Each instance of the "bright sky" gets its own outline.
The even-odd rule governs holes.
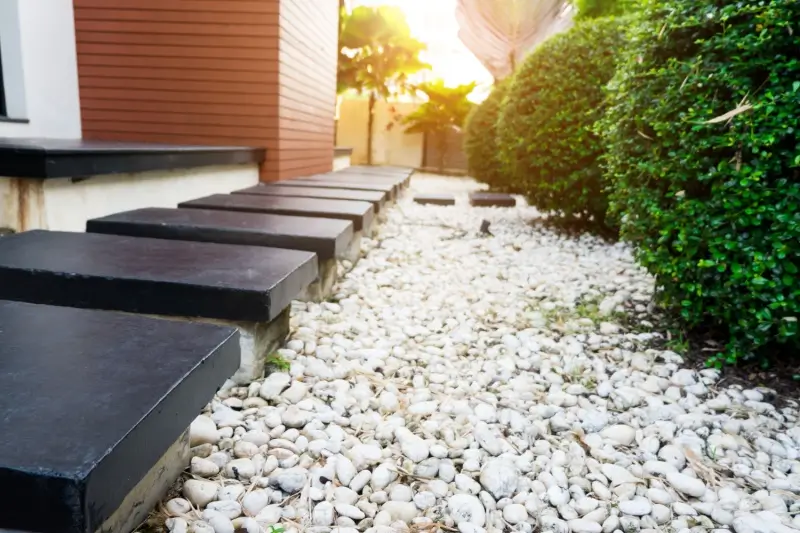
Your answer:
[[[476,81],[480,85],[492,84],[493,78],[483,66],[462,43],[457,35],[459,29],[455,16],[456,0],[355,0],[352,5],[392,5],[399,6],[406,14],[412,32],[416,38],[428,45],[428,49],[420,58],[432,65],[432,72],[427,77],[444,79],[447,85],[452,86]]]

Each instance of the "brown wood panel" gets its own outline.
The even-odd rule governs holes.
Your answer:
[[[163,67],[152,65],[148,67],[135,67],[108,65],[86,65],[82,70],[86,76],[104,78],[124,78],[148,80],[199,81],[230,82],[231,75],[230,71],[211,69],[192,69]],[[276,73],[260,71],[237,72],[236,82],[246,84],[265,84],[274,83],[277,78]]]
[[[334,0],[322,0],[315,2],[300,0],[281,0],[279,23],[281,29],[279,58],[280,70],[279,124],[281,132],[298,129],[305,129],[320,143],[313,149],[302,149],[283,145],[279,156],[280,178],[292,177],[331,170],[334,129],[338,17],[338,2]],[[300,123],[297,119],[297,111],[316,118],[315,122]]]
[[[84,109],[87,120],[112,120],[116,118],[123,121],[152,123],[157,124],[190,124],[204,126],[225,125],[249,127],[258,127],[275,125],[279,115],[279,110],[275,107],[271,113],[265,113],[261,116],[249,115],[210,115],[203,113],[185,113],[168,111],[162,112],[156,112],[139,110],[107,109],[111,106],[105,105],[106,109],[99,109],[95,107],[88,107]],[[316,123],[316,117],[309,117],[297,112],[293,119],[297,124]]]
[[[274,13],[261,13],[229,11],[219,12],[185,10],[169,11],[165,10],[143,9],[110,8],[106,7],[98,8],[86,7],[76,13],[76,22],[83,21],[143,21],[206,24],[272,24],[274,20]]]
[[[277,15],[279,11],[279,3],[274,0],[75,0],[76,7],[85,8],[118,9],[130,9],[154,12],[168,11],[187,12],[203,12],[214,13],[235,11],[241,13],[269,13]],[[76,19],[80,18],[80,14],[76,14]]]
[[[273,85],[267,88],[277,94],[277,82],[278,68],[271,68],[278,57],[277,47],[273,50],[274,54],[270,59],[262,58],[259,62],[252,59],[235,59],[228,57],[176,57],[111,54],[98,53],[84,54],[81,59],[84,66],[114,66],[132,68],[160,68],[181,70],[190,72],[195,71],[199,72],[209,70],[224,72],[232,71],[242,73],[260,73],[267,72],[272,78]]]
[[[258,128],[271,125],[275,123],[274,117],[231,115],[212,115],[171,112],[155,112],[136,110],[102,109],[85,109],[83,114],[88,121],[110,121],[117,120],[125,122],[130,122],[151,124],[178,125],[186,125],[206,127],[221,126],[235,126]]]
[[[150,142],[157,143],[203,145],[227,145],[265,147],[265,143],[256,139],[226,138],[218,135],[186,134],[174,134],[162,132],[145,132],[115,131],[104,127],[102,130],[83,129],[83,134],[85,139],[98,139],[118,141]]]
[[[74,0],[84,137],[94,139],[210,144],[239,144],[268,147],[267,160],[262,169],[262,179],[273,180],[330,170],[333,149],[338,16],[338,0],[105,0]]]
[[[248,23],[239,23],[229,24],[180,22],[113,20],[92,20],[78,19],[75,24],[77,32],[101,35],[110,33],[115,34],[128,34],[157,35],[162,34],[186,36],[212,37],[234,37],[238,36],[267,37],[277,35],[277,30],[273,25],[264,23],[255,24],[252,20]]]
[[[125,89],[133,92],[139,89],[171,92],[208,93],[218,93],[226,95],[231,98],[241,98],[254,97],[257,101],[259,96],[263,94],[261,90],[262,83],[252,82],[251,83],[234,81],[227,82],[221,81],[206,81],[171,79],[166,76],[161,78],[155,77],[147,79],[127,78],[108,76],[98,77],[85,74],[81,76],[87,85],[98,88]]]
[[[187,35],[156,32],[148,33],[101,32],[88,30],[78,33],[77,43],[89,43],[135,45],[144,45],[162,47],[197,48],[212,45],[216,48],[224,50],[231,49],[241,50],[246,49],[262,50],[269,47],[273,42],[274,35],[263,35],[259,37],[244,36],[208,35]]]
[[[118,101],[122,105],[140,102],[180,103],[187,102],[201,104],[234,103],[244,103],[255,109],[262,108],[272,108],[277,106],[276,101],[270,101],[254,103],[250,100],[244,99],[239,97],[227,99],[221,103],[219,93],[200,93],[188,94],[178,91],[174,92],[150,90],[139,90],[132,92],[126,89],[116,89],[87,87],[81,90],[81,99],[86,99],[86,103],[82,103],[82,108],[91,108],[94,100],[105,100]]]
[[[252,48],[215,48],[213,46],[199,47],[171,46],[129,45],[112,43],[101,43],[85,42],[77,40],[77,50],[79,58],[79,69],[82,56],[95,54],[125,56],[131,56],[149,58],[187,58],[204,59],[211,58],[241,60],[247,60],[251,62],[251,68],[268,68],[269,64],[274,65],[278,58],[278,48]]]
[[[257,117],[273,117],[277,115],[277,106],[255,106],[247,102],[241,101],[204,103],[184,100],[170,101],[149,100],[140,98],[134,99],[119,100],[114,98],[106,98],[107,93],[102,93],[93,99],[90,107],[85,108],[89,110],[113,110],[136,112],[170,113],[181,114],[204,115],[215,118],[226,114],[232,118],[252,116]],[[155,95],[159,96],[163,93],[157,92]]]
[[[261,127],[229,126],[218,125],[208,130],[187,123],[175,124],[136,122],[126,122],[122,120],[117,119],[113,120],[94,120],[85,122],[91,125],[91,130],[100,131],[106,129],[114,131],[127,131],[133,133],[168,133],[174,135],[196,135],[209,130],[209,135],[229,139],[223,144],[230,144],[230,139],[249,139],[256,141],[265,140],[264,131]]]

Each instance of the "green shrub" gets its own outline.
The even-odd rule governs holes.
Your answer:
[[[531,203],[543,211],[561,214],[569,218],[580,216],[603,226],[607,204],[602,188],[602,173],[597,161],[602,149],[599,139],[592,131],[592,125],[602,115],[604,98],[603,88],[614,73],[617,53],[624,43],[622,19],[605,18],[586,21],[578,24],[568,31],[548,39],[529,56],[515,75],[504,101],[497,127],[501,161],[515,186],[530,198]]]
[[[636,10],[640,4],[640,0],[574,0],[573,4],[576,10],[575,18],[578,20],[611,16],[619,16]]]
[[[800,105],[800,3],[795,0],[732,1],[714,0],[664,0],[648,2],[640,23],[633,28],[628,53],[611,85],[609,110],[596,129],[605,137],[607,174],[612,188],[611,211],[620,215],[622,235],[638,246],[638,260],[655,275],[667,302],[679,310],[689,327],[719,327],[730,336],[726,351],[712,358],[713,363],[733,362],[776,340],[797,346],[797,318],[800,313],[800,139],[797,132]]]
[[[467,159],[470,175],[477,180],[487,184],[494,190],[512,192],[509,188],[510,184],[502,170],[498,155],[498,148],[496,140],[496,126],[501,104],[506,92],[507,83],[503,81],[496,84],[488,98],[479,105],[473,107],[465,122],[464,131],[464,149]]]

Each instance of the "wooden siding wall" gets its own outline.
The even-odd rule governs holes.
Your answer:
[[[85,139],[116,140],[186,144],[239,145],[267,147],[267,160],[262,169],[262,180],[275,180],[331,170],[333,156],[338,0],[125,0],[74,0],[83,133]]]
[[[281,0],[280,19],[280,74],[279,129],[280,161],[268,161],[267,166],[278,164],[282,178],[287,178],[330,171],[332,166],[335,126],[336,84],[336,68],[338,56],[338,0]]]

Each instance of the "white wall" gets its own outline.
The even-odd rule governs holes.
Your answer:
[[[422,165],[423,147],[424,138],[422,134],[406,134],[399,120],[416,109],[418,104],[407,102],[386,102],[381,100],[376,103],[374,111],[372,154],[372,163],[379,165],[393,165],[405,167],[417,168]],[[345,97],[340,100],[336,140],[336,146],[352,148],[351,163],[355,165],[367,163],[367,137],[368,101],[362,97]]]
[[[333,166],[332,170],[336,171],[345,169],[351,166],[351,155],[341,155],[339,156],[335,156],[333,162]]]
[[[9,106],[8,113],[10,118],[29,120],[28,124],[0,122],[0,137],[12,137],[81,138],[81,125],[73,6],[72,0],[0,0],[0,49],[2,53],[4,81]]]
[[[259,169],[257,164],[209,167],[190,170],[160,171],[147,173],[98,176],[76,182],[66,178],[50,179],[0,178],[0,229],[8,228],[18,231],[42,229],[83,232],[87,220],[124,211],[148,207],[176,207],[178,203],[217,193],[225,193],[255,185],[259,180]]]

